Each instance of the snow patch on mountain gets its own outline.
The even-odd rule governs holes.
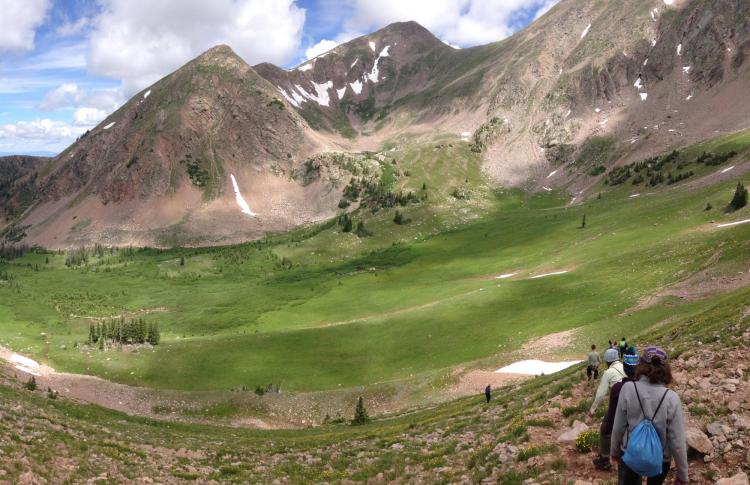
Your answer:
[[[235,176],[231,173],[230,175],[231,180],[235,194],[235,199],[237,203],[241,210],[241,212],[250,216],[258,216],[250,209],[249,205],[242,195],[238,186]]]
[[[592,24],[589,24],[584,30],[581,35],[581,39],[585,38],[589,32],[590,28],[591,28]]]
[[[356,95],[361,93],[363,88],[363,84],[362,81],[358,80],[349,84]]]

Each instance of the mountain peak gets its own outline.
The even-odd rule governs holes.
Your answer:
[[[209,65],[214,65],[226,68],[234,68],[249,69],[249,65],[229,46],[225,44],[220,44],[211,48],[204,52],[194,60],[200,64]]]

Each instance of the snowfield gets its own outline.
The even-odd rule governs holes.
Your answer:
[[[116,123],[117,122],[112,122],[103,127],[104,130],[107,130],[113,127]]]
[[[539,360],[526,360],[522,361],[519,361],[499,369],[495,371],[496,373],[509,374],[531,375],[535,376],[552,374],[566,369],[572,366],[579,364],[582,361],[551,362],[547,362]]]

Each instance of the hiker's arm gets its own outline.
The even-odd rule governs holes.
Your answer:
[[[667,436],[671,452],[676,464],[677,472],[677,478],[684,483],[688,483],[688,472],[687,449],[684,424],[684,417],[681,403],[676,394],[674,401],[676,401],[674,415],[667,428]]]
[[[589,412],[592,416],[594,414],[597,408],[601,403],[606,395],[609,386],[608,381],[608,375],[602,375],[599,385],[596,392],[595,397]]]
[[[623,436],[628,425],[627,420],[627,405],[625,401],[624,388],[621,391],[617,404],[611,436],[610,456],[614,458],[619,458],[621,454],[621,444]]]

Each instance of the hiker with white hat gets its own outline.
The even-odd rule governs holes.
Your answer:
[[[604,361],[608,368],[603,374],[596,392],[594,400],[589,411],[589,415],[593,416],[599,406],[605,398],[610,388],[615,384],[621,381],[626,375],[623,368],[619,353],[617,349],[608,349],[604,354]]]

